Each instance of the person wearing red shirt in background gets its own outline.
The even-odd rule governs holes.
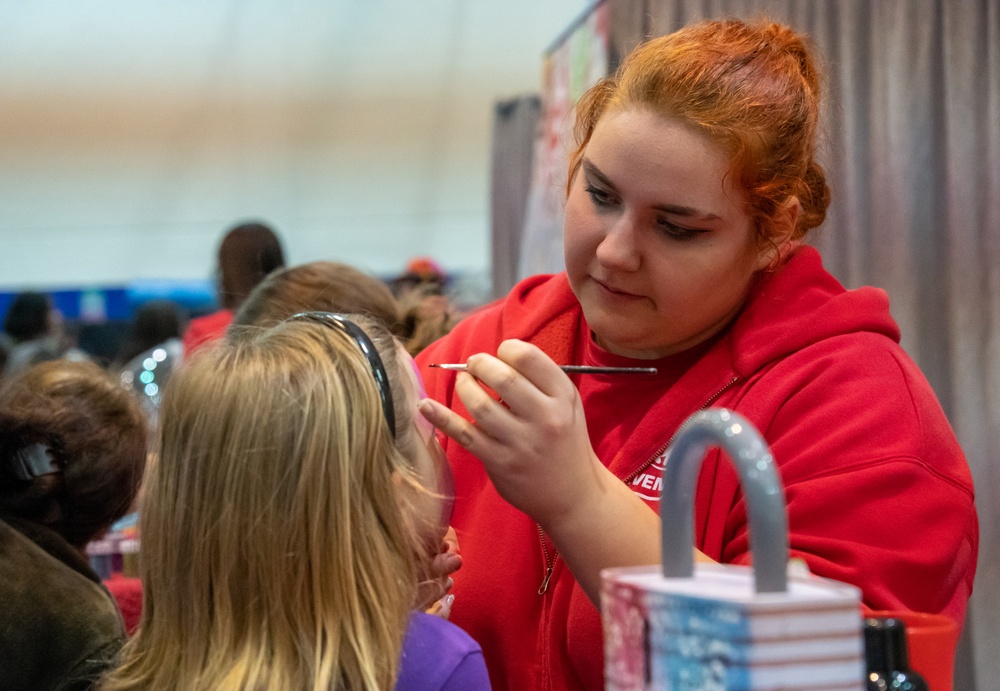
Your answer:
[[[962,626],[975,572],[979,537],[972,478],[962,451],[929,383],[902,348],[885,292],[874,288],[847,290],[823,268],[820,253],[802,243],[807,232],[823,222],[831,194],[814,156],[821,86],[816,61],[804,38],[783,25],[730,20],[699,23],[637,47],[614,76],[590,88],[576,108],[576,151],[571,157],[564,235],[566,273],[525,279],[506,298],[469,316],[419,355],[429,397],[419,404],[426,417],[448,435],[446,449],[454,470],[456,501],[453,521],[465,565],[455,574],[451,617],[482,645],[495,689],[603,689],[603,646],[598,602],[601,569],[660,562],[658,499],[669,443],[685,419],[708,405],[730,408],[750,419],[770,444],[786,490],[791,556],[802,558],[814,573],[859,586],[867,607],[945,613]],[[732,564],[750,562],[746,513],[734,467],[715,450],[703,462],[696,495],[695,531],[697,558]],[[648,378],[565,374],[556,364],[655,366],[659,373]],[[468,371],[456,373],[428,367],[431,363],[468,363]]]
[[[219,298],[222,309],[210,314],[191,319],[183,337],[184,354],[188,356],[203,344],[222,338],[233,318],[234,313],[250,293],[269,273],[285,264],[284,256],[280,240],[271,228],[259,222],[239,224],[227,232],[219,246],[217,271]]]

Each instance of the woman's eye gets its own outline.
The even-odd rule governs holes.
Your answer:
[[[675,224],[665,219],[658,219],[656,223],[661,232],[671,238],[676,239],[683,240],[692,238],[707,231],[699,229],[686,228]]]
[[[613,205],[613,199],[610,193],[592,185],[587,185],[586,190],[593,204],[599,207],[605,207]]]

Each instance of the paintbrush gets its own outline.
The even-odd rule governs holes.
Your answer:
[[[560,368],[565,372],[573,374],[644,374],[649,375],[658,373],[656,367],[613,367],[570,365],[560,365]],[[439,368],[451,371],[464,371],[468,368],[466,364],[454,363],[434,363],[427,365],[430,367]]]

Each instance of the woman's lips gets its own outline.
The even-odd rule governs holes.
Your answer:
[[[610,299],[620,301],[628,301],[642,299],[643,296],[633,293],[615,288],[595,278],[592,278],[600,293],[606,299]]]

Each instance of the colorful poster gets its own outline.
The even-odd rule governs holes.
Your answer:
[[[572,109],[584,91],[608,73],[608,4],[603,1],[597,3],[574,24],[545,56],[543,70],[542,114],[536,139],[532,178],[523,230],[518,269],[519,278],[541,273],[560,272],[564,266],[562,242],[568,155],[572,146]]]

